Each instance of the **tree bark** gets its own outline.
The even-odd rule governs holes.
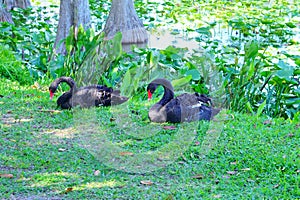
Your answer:
[[[0,22],[8,22],[12,24],[14,24],[11,14],[8,12],[11,10],[15,7],[21,8],[23,9],[31,6],[30,0],[3,0],[1,4],[0,2]],[[4,6],[5,4],[5,8]]]
[[[133,0],[112,0],[112,4],[111,8],[104,30],[107,39],[113,38],[116,33],[120,31],[122,34],[122,43],[125,44],[140,43],[144,43],[148,41],[148,36],[147,32],[144,27],[142,21],[138,17],[136,12],[134,8]]]
[[[5,3],[7,10],[11,10],[14,7],[16,7],[24,9],[31,6],[31,4],[30,0],[3,0],[4,4]]]
[[[5,9],[3,4],[1,2],[0,5],[0,22],[7,22],[13,24],[15,23],[13,22],[11,14]]]
[[[66,51],[64,43],[60,43],[60,41],[66,38],[69,34],[70,29],[73,25],[75,32],[79,26],[82,25],[85,29],[90,27],[90,15],[89,4],[88,0],[61,0],[60,3],[60,10],[58,27],[56,39],[54,46],[56,53],[61,53],[65,55]]]

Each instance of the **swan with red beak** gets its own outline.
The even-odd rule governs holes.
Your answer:
[[[150,100],[157,87],[161,85],[164,89],[164,94],[160,101],[153,105],[150,109],[148,114],[150,121],[155,122],[161,123],[168,122],[175,123],[196,121],[201,120],[210,120],[218,111],[211,107],[211,99],[205,95],[196,93],[192,94],[186,93],[180,95],[176,97],[174,95],[174,90],[171,82],[165,79],[160,78],[152,81],[147,87],[148,96],[148,100]]]

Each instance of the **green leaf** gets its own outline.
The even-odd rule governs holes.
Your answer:
[[[300,98],[291,98],[286,100],[286,105],[297,105],[299,108],[300,102]]]
[[[248,72],[247,78],[248,80],[251,79],[254,74],[255,70],[255,63],[253,62],[251,62],[249,67]]]
[[[211,37],[211,35],[212,35],[210,31],[210,27],[202,27],[195,30],[195,31],[200,34],[203,35],[207,35],[205,36]]]
[[[295,24],[291,22],[287,22],[286,25],[290,28],[295,28],[297,26]]]
[[[299,66],[300,66],[300,58],[299,58],[295,60],[295,64]]]
[[[254,112],[249,101],[246,103],[247,110],[248,109],[253,115],[254,113]]]
[[[127,95],[131,92],[130,91],[129,89],[131,84],[131,76],[132,76],[130,72],[130,70],[128,70],[125,74],[123,80],[123,82],[122,82],[120,90],[122,94]]]
[[[293,76],[294,70],[295,69],[291,66],[287,64],[280,60],[278,64],[278,65],[281,69],[282,70],[278,70],[275,74],[278,78],[283,79],[289,81],[290,81],[292,76]]]
[[[258,42],[254,40],[250,41],[245,44],[245,61],[248,62],[250,60],[254,60],[258,53],[259,47]]]
[[[188,83],[192,80],[192,75],[188,75],[188,76],[178,79],[172,81],[172,85],[175,87],[179,87],[184,85]]]
[[[113,54],[114,54],[116,59],[120,57],[122,53],[122,34],[123,33],[119,32],[117,33],[116,33],[112,41],[113,41]]]
[[[147,58],[146,56],[147,60],[147,63],[149,63],[151,67],[153,63],[153,52],[151,51],[150,50],[147,54]]]
[[[256,116],[258,118],[262,113],[266,105],[266,99],[258,108]]]
[[[193,80],[200,80],[201,76],[200,77],[200,72],[196,69],[190,69],[192,70],[188,70],[186,73],[186,75],[191,75]]]

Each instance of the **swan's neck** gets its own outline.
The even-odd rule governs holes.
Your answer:
[[[74,91],[76,90],[76,86],[75,82],[72,78],[68,77],[60,77],[58,80],[57,84],[56,82],[56,89],[61,82],[66,82],[70,87],[70,92]]]
[[[173,88],[169,88],[165,86],[163,86],[164,88],[164,94],[162,98],[158,103],[159,104],[163,106],[167,104],[168,102],[174,98],[174,93],[172,89]]]

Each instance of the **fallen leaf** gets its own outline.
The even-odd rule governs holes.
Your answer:
[[[227,171],[227,174],[231,175],[235,175],[236,173],[236,171]]]
[[[158,157],[157,159],[158,161],[162,161],[169,160],[169,158],[167,157]]]
[[[63,152],[67,150],[68,149],[60,148],[58,150],[59,152]]]
[[[213,198],[221,198],[223,196],[220,194],[216,194],[218,195],[213,195]]]
[[[229,177],[231,176],[223,175],[222,178],[227,179],[231,178]]]
[[[94,175],[97,176],[101,175],[100,174],[100,170],[96,170],[95,172],[94,170]]]
[[[3,178],[13,178],[13,174],[0,174],[0,177]]]
[[[182,154],[181,156],[184,161],[187,161],[187,158]]]
[[[153,182],[149,180],[146,180],[139,182],[144,185],[152,185],[153,183]]]
[[[174,126],[164,126],[163,129],[168,130],[175,130],[177,128]]]
[[[167,196],[164,200],[173,200],[174,199],[173,194],[172,196],[171,194]]]
[[[116,120],[116,118],[111,117],[110,120],[110,122],[112,122]]]
[[[31,87],[35,89],[40,89],[41,87],[38,82],[35,82]]]
[[[243,171],[250,171],[250,168],[242,168],[244,169],[240,169]]]
[[[24,96],[29,97],[33,97],[35,95],[33,94],[27,94]],[[25,102],[28,103],[30,102]]]
[[[199,179],[203,179],[205,177],[203,175],[199,174],[198,175],[192,176],[192,178]]]
[[[45,112],[56,113],[60,113],[62,111],[56,110],[39,110],[39,112]],[[39,109],[40,109],[40,108],[39,107]]]
[[[262,123],[265,125],[271,125],[272,123],[272,121],[270,120],[266,120]]]
[[[277,188],[281,185],[277,184],[273,186],[273,188]]]
[[[131,152],[120,152],[119,155],[124,156],[130,156],[135,155]]]
[[[74,188],[70,187],[66,189],[65,192],[66,193],[73,191],[73,189]]]

